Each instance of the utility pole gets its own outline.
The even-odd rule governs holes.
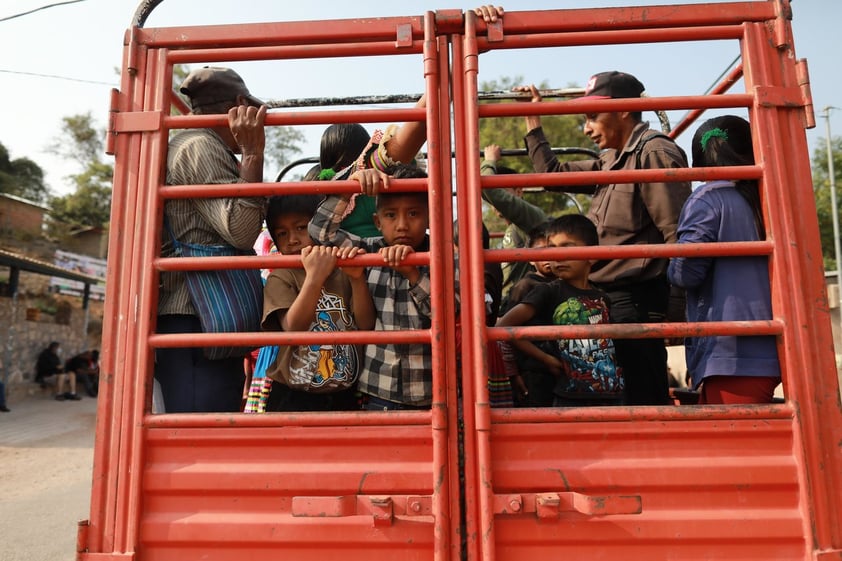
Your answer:
[[[830,111],[835,108],[827,105],[823,110],[826,123],[826,138],[828,162],[828,171],[830,184],[831,206],[831,211],[837,279],[837,292],[839,296],[840,322],[842,325],[842,249],[840,249],[840,237],[836,187],[835,182],[835,175],[832,149],[830,119]]]

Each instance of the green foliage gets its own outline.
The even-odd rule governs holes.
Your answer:
[[[814,150],[812,161],[812,168],[814,195],[816,204],[825,270],[835,270],[836,266],[831,197],[831,189],[828,162],[827,142],[824,138]],[[842,211],[842,137],[832,137],[831,144],[836,192],[837,214]]]
[[[267,181],[272,180],[277,176],[281,169],[294,160],[296,156],[302,153],[301,145],[306,141],[306,137],[300,130],[287,126],[274,126],[272,127],[266,127],[266,142],[264,156],[266,165],[274,164],[275,168],[274,173],[266,174]]]
[[[64,117],[60,136],[53,141],[51,148],[53,152],[67,159],[78,162],[82,169],[80,173],[67,177],[75,186],[74,192],[64,196],[50,198],[51,214],[54,221],[65,224],[98,227],[106,227],[110,219],[111,187],[113,176],[113,165],[102,161],[105,131],[96,127],[92,114],[87,114]],[[53,234],[66,234],[66,229],[59,224],[55,224]]]
[[[49,195],[48,189],[44,182],[43,171],[36,163],[25,157],[11,160],[7,148],[0,142],[0,193],[17,196],[38,203],[45,203]]]
[[[63,118],[60,136],[54,139],[48,147],[49,151],[65,159],[79,162],[83,167],[92,162],[99,162],[104,152],[104,130],[96,129],[92,113],[88,113],[69,116]]]
[[[483,118],[479,124],[480,147],[484,147],[491,144],[497,144],[504,150],[525,149],[524,138],[526,132],[523,117]],[[582,117],[578,115],[551,115],[541,117],[542,129],[553,147],[580,147],[595,150],[595,145],[582,131]],[[573,195],[546,192],[538,186],[528,189],[524,196],[526,200],[540,207],[551,217],[572,212],[586,212],[590,203],[590,197],[583,195]],[[509,91],[513,86],[523,84],[522,76],[513,78],[505,77],[495,80],[481,83],[479,87],[480,91]],[[522,173],[533,173],[532,162],[526,154],[522,156],[504,156],[499,163]],[[483,218],[490,231],[501,231],[502,221],[490,207],[485,213]],[[585,158],[588,156],[570,155],[560,155],[560,161],[566,161]],[[538,85],[538,89],[548,89],[546,81]],[[506,103],[510,101],[489,101],[486,103]]]
[[[74,193],[61,197],[51,199],[52,215],[54,219],[63,223],[99,227],[105,227],[108,223],[110,218],[111,186],[113,178],[113,165],[99,162],[90,162],[85,170],[79,174],[70,177],[76,183],[76,189]]]

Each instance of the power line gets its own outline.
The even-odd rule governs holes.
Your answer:
[[[69,1],[55,3],[47,5],[24,12],[1,18],[0,17],[0,22],[6,21],[27,15],[31,14],[38,11],[54,7],[81,2],[86,0],[67,0]]]
[[[93,84],[103,85],[115,87],[118,85],[112,82],[106,82],[82,79],[57,75],[36,73],[31,72],[7,70],[5,69],[0,69],[0,73],[23,75],[45,78],[49,78],[69,81]]]

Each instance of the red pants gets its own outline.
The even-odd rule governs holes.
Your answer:
[[[780,378],[757,376],[712,376],[704,378],[702,385],[698,404],[755,404],[772,403],[775,389],[780,382]]]

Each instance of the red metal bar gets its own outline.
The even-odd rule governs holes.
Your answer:
[[[495,557],[493,486],[489,437],[490,425],[490,409],[487,383],[489,370],[487,350],[483,252],[481,233],[482,229],[482,207],[479,172],[472,155],[480,152],[478,126],[479,117],[477,77],[479,67],[476,30],[476,15],[468,11],[465,18],[464,67],[460,73],[464,73],[464,132],[462,137],[464,146],[462,165],[466,170],[467,185],[461,194],[459,217],[464,223],[460,228],[460,246],[467,243],[466,252],[460,253],[460,269],[463,273],[463,305],[467,306],[468,315],[463,315],[463,372],[467,373],[465,386],[473,385],[473,401],[466,401],[465,410],[473,405],[476,440],[476,482],[478,525],[478,559],[493,561]]]
[[[382,56],[392,54],[419,54],[422,50],[422,45],[420,41],[413,42],[412,46],[402,47],[396,47],[394,40],[380,43],[309,46],[247,47],[230,49],[222,48],[201,49],[173,51],[170,56],[170,62],[174,64],[188,64],[202,62],[212,63],[238,61],[291,60],[361,56]]]
[[[398,425],[430,426],[432,414],[431,410],[408,410],[406,411],[391,411],[386,414],[375,412],[330,412],[322,414],[314,414],[310,412],[292,413],[281,415],[242,415],[234,413],[218,413],[196,414],[172,413],[165,415],[147,415],[144,419],[144,425],[152,429],[207,428],[253,427],[262,428],[279,428],[292,426],[311,427],[381,426],[386,427]]]
[[[693,27],[669,29],[641,29],[594,31],[574,31],[551,34],[512,34],[508,32],[508,22],[504,19],[504,27],[507,31],[502,42],[478,39],[478,47],[483,52],[490,48],[526,48],[615,45],[693,41],[738,39],[743,35],[740,26]]]
[[[581,98],[559,101],[543,101],[539,103],[529,103],[521,102],[484,104],[480,106],[480,117],[508,117],[530,115],[543,115],[582,114],[598,112],[692,109],[700,107],[709,108],[723,108],[750,107],[754,102],[754,97],[749,94],[725,94],[709,97],[696,95],[690,96],[675,96],[588,100]]]
[[[783,335],[785,323],[780,320],[766,320],[762,321],[744,321],[689,323],[683,322],[661,323],[642,323],[550,326],[508,327],[488,328],[488,338],[493,340],[532,339],[542,340],[590,338],[623,339],[677,337],[701,337],[715,335]]]
[[[530,187],[541,185],[548,187],[570,185],[592,185],[609,182],[682,181],[708,181],[716,179],[758,179],[762,173],[760,166],[735,166],[733,167],[630,170],[554,173],[526,173],[501,176],[484,176],[481,180],[483,188],[509,187]],[[160,186],[159,191],[163,199],[204,198],[216,198],[232,192],[240,196],[268,196],[279,193],[296,194],[308,192],[307,185],[313,185],[311,192],[322,194],[335,193],[355,193],[359,188],[357,181],[336,181],[328,185],[303,182],[265,183],[241,183],[231,187],[216,184],[198,185]],[[395,180],[395,191],[422,191],[425,183],[422,179]]]
[[[654,31],[667,30],[677,27],[687,27],[739,25],[747,21],[767,21],[778,16],[773,2],[744,2],[695,4],[571,9],[565,10],[523,11],[506,12],[503,21],[506,36],[534,33],[548,35],[586,30],[597,31],[607,31],[620,29],[650,29]],[[478,43],[484,53],[483,33],[479,34]],[[480,30],[484,32],[485,24],[480,23]]]
[[[743,66],[740,62],[735,68],[731,70],[727,76],[709,92],[709,95],[721,95],[728,91],[743,75]],[[693,109],[670,131],[669,136],[672,138],[676,138],[699,118],[705,112],[701,109]]]
[[[127,408],[132,432],[128,439],[134,452],[128,459],[129,473],[142,473],[146,458],[145,431],[142,418],[151,410],[151,401],[154,365],[154,350],[146,344],[146,336],[156,328],[159,275],[151,265],[152,258],[160,255],[161,248],[160,237],[162,217],[160,212],[150,212],[142,223],[133,253],[144,256],[137,263],[137,269],[133,277],[134,288],[131,293],[137,294],[136,327],[129,356],[136,366],[131,372],[143,373],[133,377],[130,396],[131,402]],[[141,155],[142,168],[138,178],[139,196],[143,209],[163,209],[163,204],[157,191],[160,174],[155,172],[166,168],[169,131],[162,129],[145,133],[148,137]],[[146,107],[153,110],[169,112],[172,88],[172,66],[167,63],[167,54],[165,50],[150,51],[147,78],[151,88],[145,100]],[[142,479],[136,477],[130,478],[126,490],[126,536],[122,551],[132,551],[137,549],[140,542],[141,521],[143,512]]]
[[[410,25],[413,39],[422,39],[424,35],[424,24],[422,15],[402,17],[332,20],[221,25],[205,26],[185,26],[169,28],[141,28],[136,30],[135,40],[151,48],[185,48],[216,47],[230,49],[264,46],[269,43],[280,46],[294,46],[319,45],[337,40],[364,43],[392,41],[388,48],[393,49],[399,25]]]
[[[534,248],[486,250],[486,261],[493,262],[579,259],[594,259],[656,257],[711,257],[756,256],[770,255],[774,246],[771,241],[760,241],[758,242],[726,242],[687,244],[666,244],[574,247],[558,248]]]
[[[454,334],[453,318],[455,314],[453,275],[452,235],[448,235],[452,218],[450,195],[451,191],[449,168],[442,154],[450,155],[449,132],[449,120],[441,108],[446,106],[446,73],[439,74],[440,65],[447,60],[447,46],[440,46],[434,30],[435,17],[432,12],[426,12],[424,20],[424,72],[427,103],[426,120],[429,159],[428,164],[431,263],[443,265],[430,267],[432,309],[443,311],[432,315],[431,329],[433,340],[446,340]],[[433,556],[436,561],[444,561],[450,553],[451,523],[449,512],[451,492],[459,493],[457,488],[451,489],[448,476],[450,465],[450,450],[449,407],[456,405],[448,391],[455,379],[455,359],[453,349],[446,345],[432,344],[432,357],[433,381],[432,391],[431,424],[433,443],[433,476],[435,483],[433,495],[433,507],[436,513]]]
[[[462,306],[460,317],[460,327],[462,339],[461,360],[462,420],[464,444],[464,451],[461,459],[464,478],[462,493],[465,511],[463,532],[466,548],[464,555],[468,560],[479,559],[480,534],[478,494],[482,492],[478,478],[478,464],[480,460],[473,451],[477,449],[478,434],[476,428],[476,411],[472,406],[477,400],[474,382],[475,374],[481,365],[475,351],[476,325],[473,320],[476,296],[470,288],[475,285],[477,270],[468,266],[460,259],[459,265],[460,279],[460,298]],[[475,210],[470,207],[466,198],[470,171],[474,167],[466,144],[470,129],[465,109],[469,96],[470,80],[465,71],[466,66],[476,67],[476,53],[471,51],[465,37],[455,35],[452,42],[453,54],[452,58],[454,131],[456,136],[457,212],[459,219],[459,245],[461,255],[472,255],[473,249],[478,247],[474,220],[472,226],[469,218]]]
[[[679,420],[700,419],[715,421],[729,421],[747,419],[792,419],[796,411],[790,403],[745,407],[727,407],[707,405],[698,405],[690,407],[659,406],[641,407],[600,407],[598,419],[593,413],[593,409],[583,408],[543,408],[500,410],[492,410],[492,418],[496,423],[503,420],[507,423],[521,424],[548,423],[563,421],[573,421],[587,426],[605,421],[624,422],[636,421],[643,422],[670,422]]]
[[[822,551],[842,550],[842,527],[836,522],[842,518],[842,453],[838,445],[842,440],[842,417],[829,311],[821,266],[821,248],[816,222],[809,160],[800,107],[782,108],[757,104],[752,111],[752,123],[756,149],[766,172],[764,205],[768,218],[768,229],[772,235],[788,242],[776,244],[771,266],[773,310],[776,316],[787,318],[786,343],[779,346],[784,387],[792,400],[810,405],[798,408],[794,427],[800,468],[802,507],[811,526],[807,555],[812,556]],[[771,83],[797,84],[797,77],[791,63],[794,56],[790,48],[772,52],[767,47],[771,38],[765,25],[747,25],[744,60],[754,61],[746,70],[747,89]],[[781,158],[783,153],[795,154],[799,157]]]
[[[360,189],[359,183],[354,180],[337,181],[327,182],[242,183],[231,186],[215,184],[203,185],[176,185],[159,187],[160,196],[164,199],[207,198],[214,198],[222,196],[226,193],[234,193],[238,196],[269,196],[277,194],[297,194],[310,193],[325,194],[358,193]],[[426,179],[402,179],[390,184],[390,189],[397,191],[403,191],[422,192],[426,190]]]
[[[370,109],[363,111],[341,111],[337,110],[323,111],[305,111],[273,112],[266,115],[265,124],[273,126],[284,126],[318,124],[351,123],[368,123],[422,121],[426,117],[423,109],[410,108],[406,109],[391,108],[389,109]],[[171,129],[182,129],[207,127],[227,124],[227,115],[184,115],[180,116],[164,116],[164,127]]]
[[[354,331],[329,333],[301,332],[206,333],[196,334],[151,334],[147,340],[152,348],[185,348],[215,344],[220,345],[239,345],[244,346],[253,345],[257,346],[277,344],[292,344],[297,345],[315,343],[337,342],[355,344],[362,344],[370,342],[383,343],[416,343],[431,344],[431,334],[429,330],[398,330],[393,331]]]

